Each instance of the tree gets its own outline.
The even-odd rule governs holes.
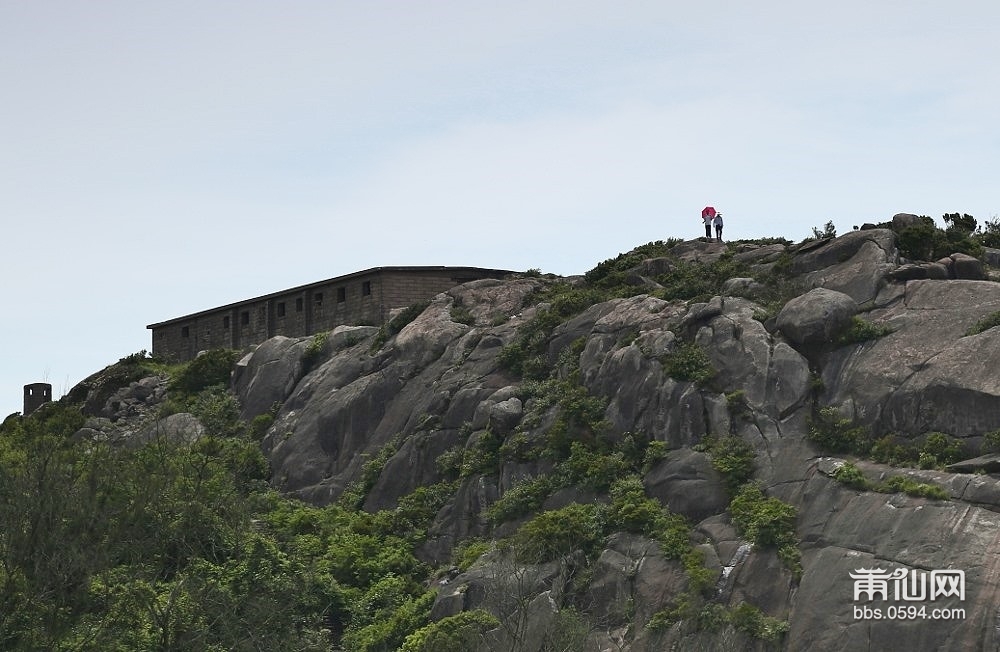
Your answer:
[[[828,221],[824,226],[822,231],[815,227],[812,227],[813,237],[816,239],[835,238],[837,234],[835,226],[832,221]]]

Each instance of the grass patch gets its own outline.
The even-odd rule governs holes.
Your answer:
[[[1000,311],[996,311],[984,317],[978,321],[966,331],[965,336],[977,335],[997,326],[1000,326]]]
[[[855,315],[847,329],[839,336],[838,341],[839,345],[846,345],[868,341],[883,337],[893,332],[892,328],[885,324],[880,324],[869,321]]]
[[[376,335],[371,346],[371,352],[376,352],[382,348],[386,342],[401,331],[406,326],[413,321],[431,304],[428,300],[411,305],[402,311],[382,326]]]
[[[922,483],[902,475],[893,476],[881,482],[876,483],[868,480],[856,466],[850,462],[846,462],[833,472],[832,476],[837,482],[854,489],[864,491],[874,491],[880,493],[905,493],[912,496],[923,497],[940,500],[950,500],[950,494],[941,486],[929,483]]]

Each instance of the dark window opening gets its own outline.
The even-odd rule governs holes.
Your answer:
[[[346,287],[338,287],[337,290],[337,299],[338,303],[342,303],[346,301]]]
[[[371,281],[364,281],[362,284],[362,296],[371,296]]]
[[[250,318],[249,311],[244,311],[241,313],[240,322],[241,320],[241,325],[248,325],[250,322]]]
[[[279,302],[277,305],[277,316],[280,317],[284,317],[286,313],[285,304],[284,302]]]
[[[296,311],[298,312],[302,312],[303,308],[303,300],[301,297],[297,297],[299,298],[296,298]]]
[[[318,307],[318,305],[322,305],[323,299],[323,294],[324,293],[320,292],[314,295],[314,302]]]
[[[187,326],[183,326],[181,330],[181,337],[183,338],[187,338],[190,336],[189,327]]]
[[[228,316],[224,316],[223,319],[223,327],[225,330],[229,330],[230,326],[230,317]]]

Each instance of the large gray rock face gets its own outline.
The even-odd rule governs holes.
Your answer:
[[[237,363],[233,381],[235,391],[241,398],[241,417],[247,420],[267,412],[273,404],[284,402],[294,389],[304,372],[302,356],[309,344],[309,339],[296,339],[278,336],[261,343],[252,353],[246,355]]]
[[[812,346],[830,344],[837,335],[846,329],[858,308],[856,301],[846,294],[824,288],[817,288],[787,302],[777,316],[777,328],[795,344]]]
[[[381,482],[372,489],[369,507],[393,506],[396,498],[437,477],[434,459],[448,448],[462,442],[457,435],[463,424],[471,423],[479,403],[510,382],[498,369],[497,356],[503,343],[511,338],[520,320],[516,318],[498,326],[471,327],[451,320],[451,309],[456,303],[470,309],[477,320],[494,320],[498,311],[513,314],[539,283],[529,279],[519,281],[471,283],[436,297],[424,312],[402,329],[384,348],[373,352],[371,332],[355,333],[361,339],[338,343],[333,337],[307,374],[301,359],[312,338],[267,340],[242,362],[234,385],[247,416],[266,412],[276,400],[283,405],[264,442],[279,488],[323,505],[335,499],[361,475],[366,458],[389,446],[394,447]],[[514,405],[509,402],[495,417],[510,424]]]
[[[850,490],[829,476],[834,465],[807,437],[814,409],[830,405],[875,433],[917,437],[934,430],[965,438],[974,446],[1000,423],[1000,328],[965,336],[972,324],[1000,309],[1000,284],[979,280],[949,280],[945,263],[900,269],[892,231],[868,229],[797,247],[744,247],[734,255],[754,269],[792,268],[791,286],[801,288],[773,320],[755,299],[769,289],[746,279],[728,282],[721,295],[699,304],[661,300],[651,293],[599,302],[560,324],[541,344],[557,380],[577,382],[606,405],[599,434],[609,447],[633,441],[656,441],[664,456],[647,464],[642,478],[646,496],[689,520],[691,543],[715,585],[705,596],[726,610],[747,602],[789,625],[789,632],[772,647],[729,623],[702,630],[692,621],[647,628],[654,615],[677,608],[688,586],[683,561],[668,558],[657,543],[636,533],[613,533],[589,559],[576,552],[552,564],[518,565],[493,550],[467,571],[441,583],[433,618],[485,607],[506,622],[488,640],[508,648],[528,639],[535,650],[574,604],[589,630],[583,650],[841,650],[845,649],[998,650],[996,604],[1000,604],[1000,480],[957,471],[995,469],[996,459],[986,458],[945,471],[906,471],[913,479],[946,487],[950,501]],[[357,331],[307,355],[312,340],[275,338],[241,361],[234,383],[247,418],[282,406],[264,441],[278,488],[323,505],[359,487],[366,510],[390,509],[415,489],[446,480],[440,461],[493,449],[498,460],[490,472],[467,472],[433,521],[419,555],[433,566],[449,563],[454,544],[470,537],[501,538],[513,534],[530,514],[493,524],[483,513],[522,482],[554,473],[554,460],[519,458],[508,449],[546,437],[562,407],[543,402],[500,365],[500,352],[543,307],[524,307],[546,280],[472,282],[437,296],[419,317],[379,348],[370,331]],[[872,567],[965,570],[966,596],[964,620],[926,622],[856,618],[851,572]],[[794,505],[802,569],[800,578],[784,565],[775,550],[753,546],[735,529],[729,511],[730,494],[705,441],[736,436],[755,450],[754,477],[767,494]],[[724,255],[727,247],[697,242],[677,246],[676,257],[643,261],[630,274],[642,278],[669,273],[678,260],[712,262]],[[687,349],[696,343],[717,373],[701,384],[668,375],[670,356]],[[856,314],[893,330],[883,337],[843,346],[837,339]],[[544,510],[579,502],[608,502],[606,493],[583,485],[562,488],[542,501]],[[857,462],[872,480],[903,471]]]
[[[844,413],[869,425],[878,433],[895,432],[911,436],[938,430],[960,437],[975,437],[997,428],[1000,418],[1000,329],[992,329],[977,335],[964,335],[979,320],[1000,308],[1000,284],[982,281],[945,281],[915,280],[884,294],[879,299],[886,306],[870,312],[870,318],[893,328],[895,332],[871,342],[843,348],[833,354],[824,370],[823,379],[827,390],[823,401],[842,407]]]
[[[885,228],[860,231],[854,231],[837,238],[821,241],[795,257],[792,267],[793,274],[801,275],[807,287],[821,287],[847,294],[860,304],[873,300],[885,283],[885,277],[898,265],[898,253],[893,232]]]

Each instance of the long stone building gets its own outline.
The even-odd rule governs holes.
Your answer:
[[[300,337],[330,330],[339,325],[380,325],[388,319],[390,311],[424,301],[459,284],[483,278],[502,278],[514,272],[473,267],[411,266],[407,267],[378,267],[297,287],[148,325],[152,333],[152,352],[154,356],[183,361],[193,359],[200,351],[217,348],[243,349],[277,335]]]

